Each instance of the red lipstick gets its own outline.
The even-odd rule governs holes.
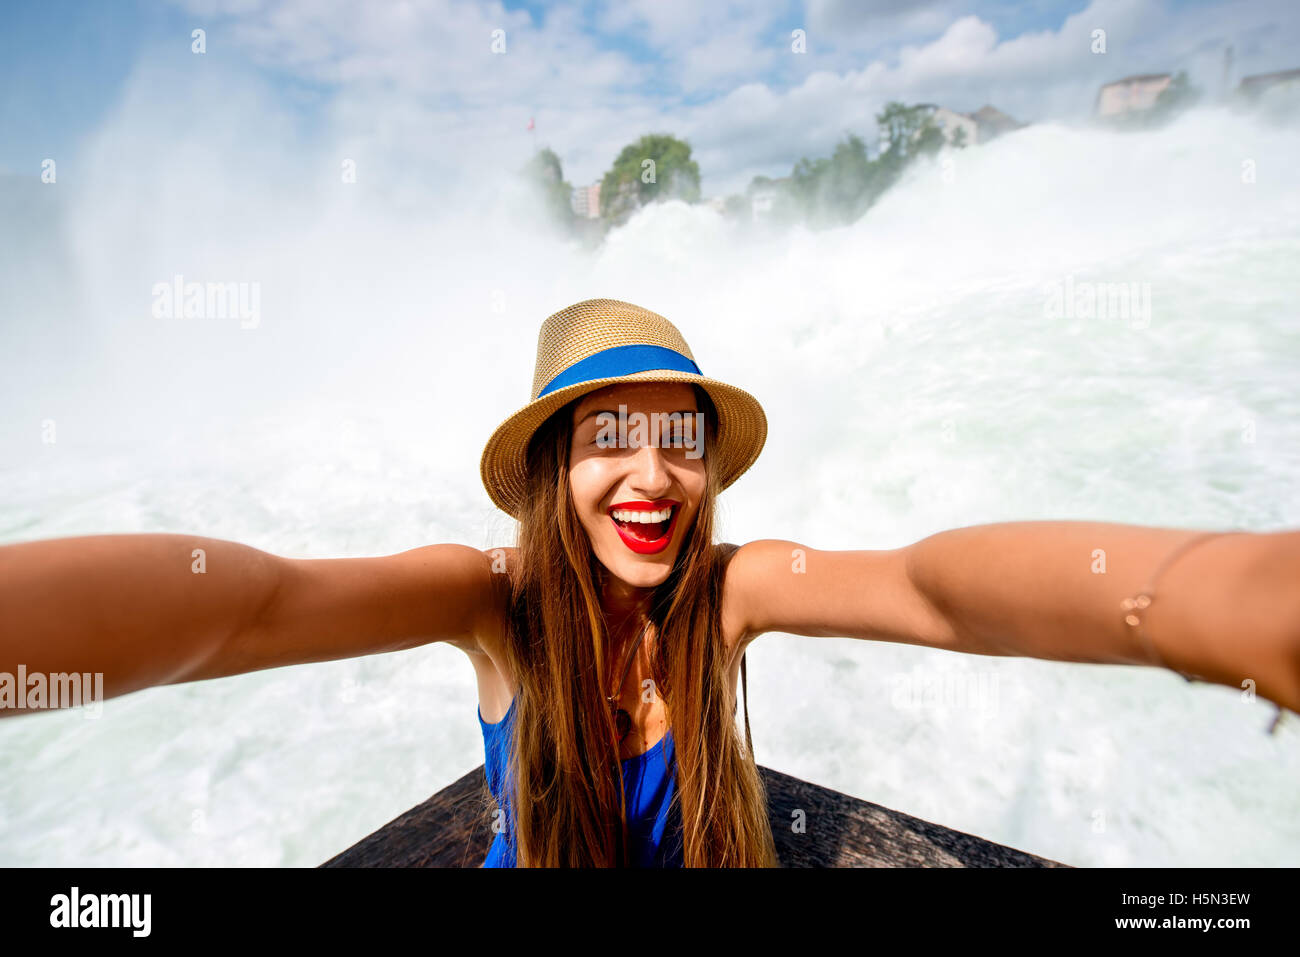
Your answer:
[[[620,537],[629,549],[639,554],[653,554],[663,551],[671,542],[680,510],[680,502],[670,499],[662,499],[654,501],[632,501],[613,504],[609,509],[610,517]],[[663,523],[657,526],[646,523],[621,523],[612,516],[614,510],[641,512],[656,511],[671,507],[672,512],[665,528]],[[658,537],[652,539],[642,536],[641,531],[648,535],[658,533]]]

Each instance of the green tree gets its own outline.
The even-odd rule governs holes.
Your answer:
[[[967,146],[965,128],[959,126],[954,133],[950,144],[953,148],[960,149]]]
[[[923,104],[909,106],[897,101],[890,101],[876,118],[882,142],[882,159],[887,159],[887,164],[899,169],[908,158],[918,153],[934,152],[942,145],[943,139],[942,133],[933,122],[930,108]]]
[[[770,205],[761,217],[773,224],[788,225],[804,220],[804,215],[795,195],[793,178],[782,182],[774,180],[767,176],[757,175],[752,178],[745,192],[746,205],[742,217],[750,220],[756,196],[764,194],[770,197]]]
[[[799,160],[792,169],[790,180],[790,190],[804,220],[810,224],[820,224],[824,207],[821,198],[824,183],[830,170],[830,161],[825,158],[810,160],[805,157]]]
[[[848,134],[835,148],[830,158],[809,159],[803,158],[796,164],[791,173],[791,191],[800,209],[803,221],[812,226],[821,227],[851,223],[863,214],[879,192],[880,168],[868,158],[865,141],[855,134]]]
[[[890,101],[876,117],[882,145],[880,154],[877,158],[877,176],[873,185],[876,196],[888,189],[899,177],[907,165],[919,156],[932,155],[942,148],[945,141],[942,131],[933,123],[931,107],[923,104],[909,106],[897,101]]]
[[[827,217],[845,223],[853,222],[865,211],[871,200],[871,191],[875,178],[875,172],[867,156],[866,144],[859,136],[849,134],[833,151],[829,166],[823,200]]]
[[[673,199],[695,202],[700,198],[700,176],[697,163],[691,159],[691,148],[689,144],[668,134],[649,134],[624,148],[602,180],[601,193],[601,214],[603,219],[614,225],[623,223],[638,209],[652,202]]]
[[[943,148],[946,141],[942,131],[935,125],[927,120],[920,129],[912,142],[910,150],[912,156],[933,155]]]
[[[895,182],[907,164],[919,157],[935,154],[945,145],[945,137],[932,118],[933,108],[925,104],[909,105],[895,101],[887,104],[876,118],[882,144],[881,151],[874,160],[869,157],[866,144],[860,136],[849,132],[835,147],[830,157],[811,159],[804,157],[794,164],[786,188],[778,191],[770,218],[777,221],[800,221],[816,229],[852,223],[862,216],[886,189]],[[774,181],[762,176],[755,176],[746,190],[751,199],[757,191],[771,189]]]
[[[537,196],[549,221],[562,228],[568,229],[572,227],[574,218],[571,204],[572,186],[563,179],[561,163],[557,154],[548,147],[538,151],[520,172]]]

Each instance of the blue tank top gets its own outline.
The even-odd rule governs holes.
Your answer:
[[[673,800],[676,793],[674,743],[669,729],[659,743],[643,754],[621,762],[628,821],[629,850],[632,866],[648,868],[683,867],[680,810]],[[479,709],[478,715],[485,746],[485,773],[490,791],[504,814],[504,827],[496,833],[483,867],[516,867],[516,860],[513,842],[514,822],[504,785],[507,777],[509,736],[515,713],[515,698],[500,723],[487,724]]]

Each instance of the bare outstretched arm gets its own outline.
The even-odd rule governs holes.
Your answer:
[[[1156,585],[1156,599],[1141,614],[1142,629],[1159,656],[1156,660],[1125,622],[1120,602],[1137,594],[1168,555],[1199,532],[1108,523],[1044,521],[981,525],[940,532],[904,548],[879,551],[821,551],[787,541],[763,540],[742,546],[728,571],[749,638],[768,631],[895,641],[984,655],[1022,656],[1074,662],[1157,665],[1240,689],[1249,678],[1258,694],[1294,711],[1300,706],[1300,532],[1232,533],[1197,543],[1167,566]]]
[[[385,557],[299,560],[282,558],[239,543],[185,535],[139,534],[54,539],[0,547],[0,672],[15,674],[20,663],[28,673],[103,673],[105,698],[152,686],[218,677],[274,667],[398,650],[434,641],[472,642],[482,615],[489,609],[493,587],[490,556],[467,546],[440,543]],[[22,712],[22,708],[5,707],[0,717]]]

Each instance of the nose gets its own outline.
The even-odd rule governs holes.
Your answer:
[[[662,449],[654,443],[647,443],[636,449],[631,459],[631,473],[629,478],[630,486],[649,501],[664,497],[671,485],[672,480]]]

